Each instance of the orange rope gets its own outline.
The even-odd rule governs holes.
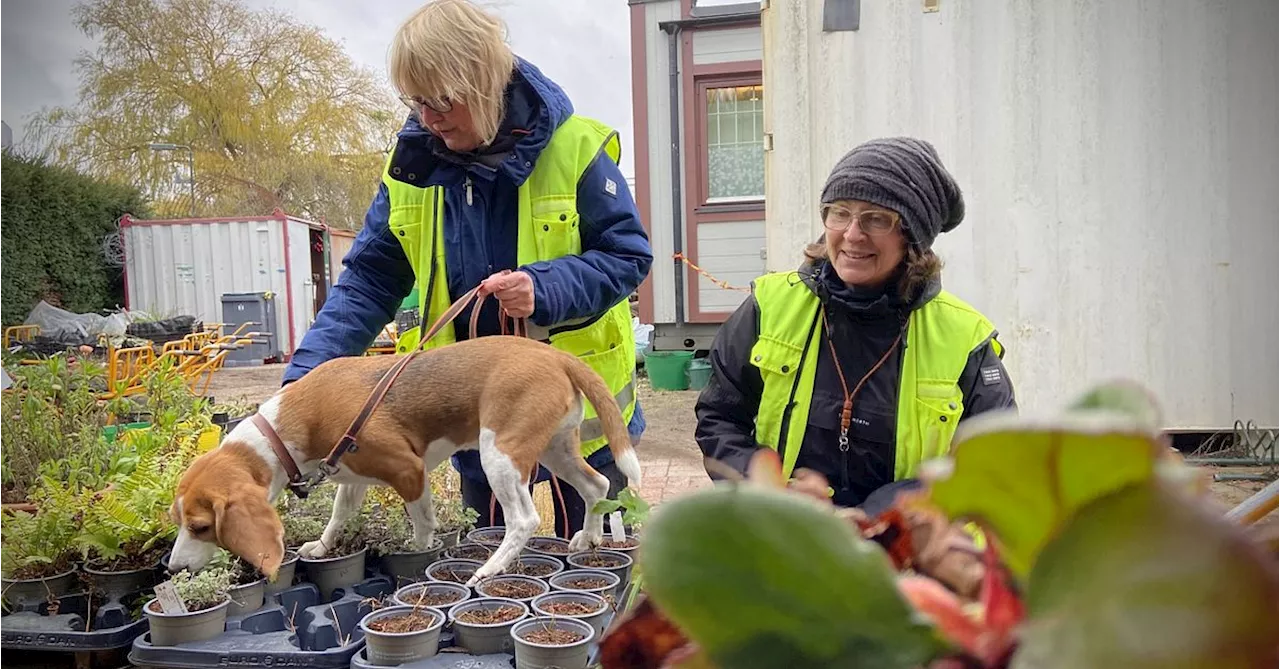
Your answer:
[[[723,289],[749,293],[751,292],[750,288],[734,286],[724,281],[718,279],[705,270],[693,263],[681,253],[673,253],[673,259],[679,260],[690,267],[697,273],[704,277],[717,286]]]

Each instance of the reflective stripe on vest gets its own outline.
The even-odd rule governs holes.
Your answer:
[[[902,364],[896,425],[895,481],[913,476],[922,461],[946,454],[963,411],[963,396],[958,382],[971,352],[989,340],[1002,350],[994,338],[994,325],[974,308],[944,290],[939,295],[910,314]],[[751,363],[760,370],[764,386],[756,422],[756,439],[761,446],[782,450],[784,475],[791,477],[805,433],[812,399],[821,333],[818,327],[820,300],[794,271],[764,275],[753,282],[753,293],[758,304],[760,333],[751,351]]]
[[[617,132],[595,120],[573,114],[553,134],[527,180],[518,188],[518,215],[517,264],[522,266],[582,252],[576,197],[578,181],[602,149],[617,163],[621,154]],[[415,273],[422,323],[431,323],[450,306],[443,241],[444,193],[441,187],[419,188],[393,178],[390,159],[382,177],[389,194],[389,227],[400,242]],[[529,324],[530,336],[579,357],[603,377],[622,409],[624,422],[630,422],[635,406],[635,343],[629,303],[624,299],[596,319],[560,323],[545,329]],[[585,418],[581,428],[582,453],[587,456],[607,444],[595,408],[584,399]],[[399,334],[397,353],[407,353],[418,346],[419,329]],[[454,328],[446,327],[423,346],[427,350],[455,342]]]

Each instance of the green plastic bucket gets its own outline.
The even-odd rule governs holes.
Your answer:
[[[689,388],[689,380],[686,368],[693,356],[693,351],[652,351],[645,354],[645,365],[653,390],[684,390]]]
[[[711,374],[711,364],[706,358],[690,360],[688,367],[689,389],[700,391],[705,388],[709,381]]]

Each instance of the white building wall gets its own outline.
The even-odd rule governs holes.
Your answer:
[[[761,60],[763,54],[759,26],[751,26],[740,28],[729,28],[694,32],[692,36],[693,57],[694,63],[699,65],[743,61]]]
[[[654,261],[651,271],[653,283],[654,322],[674,322],[675,318],[673,247],[673,214],[671,156],[672,144],[669,103],[670,96],[668,35],[658,30],[658,22],[680,19],[680,0],[667,0],[645,4],[645,16],[648,131],[648,147],[637,147],[637,150],[649,150],[650,197],[649,220]],[[683,129],[683,123],[679,140],[684,152]]]
[[[774,136],[767,162],[769,268],[793,268],[805,244],[821,234],[816,199],[835,160],[862,140],[905,133],[932,141],[964,190],[967,214],[963,224],[935,245],[945,261],[944,285],[994,319],[1009,350],[1006,359],[1025,409],[1051,409],[1093,382],[1114,377],[1136,378],[1160,395],[1170,428],[1229,428],[1236,418],[1277,425],[1277,128],[1276,3],[1272,0],[1172,0],[1156,4],[1125,0],[1046,2],[1022,0],[942,0],[939,13],[926,13],[914,2],[863,2],[860,30],[823,34],[820,2],[773,0],[762,14],[765,46],[766,130]]]

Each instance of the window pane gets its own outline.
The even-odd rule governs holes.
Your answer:
[[[710,199],[730,199],[761,198],[764,194],[763,117],[762,86],[740,86],[708,89],[707,108],[708,185]]]

